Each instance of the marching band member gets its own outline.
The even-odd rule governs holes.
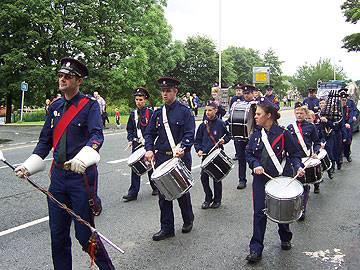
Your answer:
[[[349,99],[348,98],[347,89],[344,88],[339,90],[339,93],[341,97],[341,103],[343,119],[345,127],[344,131],[343,144],[343,152],[348,162],[352,162],[351,154],[352,132],[353,122],[356,121],[357,117],[357,111],[356,106],[353,100]]]
[[[246,163],[245,152],[246,146],[248,142],[248,139],[240,139],[234,138],[234,142],[236,153],[237,158],[238,156],[238,171],[239,183],[237,187],[237,189],[242,189],[246,188],[247,181],[246,176],[246,169],[247,165]],[[255,101],[254,97],[253,92],[256,88],[254,86],[250,85],[241,85],[242,93],[243,91],[244,100],[242,101],[244,104],[248,104]]]
[[[224,149],[222,145],[227,143],[231,140],[231,135],[227,129],[224,122],[216,116],[217,108],[217,104],[213,101],[208,101],[205,108],[206,117],[204,121],[200,125],[196,133],[194,147],[196,152],[199,157],[202,157],[202,161],[205,159],[206,155],[210,154],[210,150],[213,149],[214,145],[219,144],[220,149]],[[201,180],[205,194],[205,199],[201,207],[203,209],[214,208],[219,208],[221,204],[222,194],[222,182],[213,180],[214,195],[209,185],[209,175],[203,171],[201,173]]]
[[[266,229],[267,218],[263,211],[265,207],[265,185],[270,179],[262,173],[265,172],[275,178],[280,175],[293,176],[293,170],[297,171],[301,177],[304,173],[301,167],[301,154],[289,131],[276,124],[280,116],[274,104],[263,97],[257,105],[255,117],[256,123],[258,127],[251,136],[246,149],[246,159],[250,167],[253,171],[253,205],[254,209],[253,224],[253,234],[250,243],[250,253],[245,259],[251,263],[255,263],[261,260],[264,247],[264,236]],[[289,224],[278,224],[279,229],[278,231],[281,242],[281,249],[286,250],[291,249],[292,232],[290,231]],[[286,159],[286,164],[284,170],[280,163]]]
[[[217,112],[217,114],[216,114],[219,119],[223,119],[221,118],[226,114],[226,110],[224,108],[221,104],[220,96],[220,92],[221,90],[218,84],[219,83],[214,83],[212,88],[211,90],[212,100],[213,102],[214,100],[218,107]],[[205,118],[205,114],[204,112],[204,117],[202,118]]]
[[[81,93],[79,89],[84,80],[88,75],[88,68],[81,62],[72,58],[62,58],[61,67],[58,73],[59,90],[65,95],[54,101],[49,107],[49,113],[40,134],[39,140],[31,156],[21,165],[16,168],[15,172],[18,177],[22,177],[33,174],[35,169],[39,167],[52,148],[54,160],[50,172],[51,180],[49,190],[55,199],[71,208],[75,213],[88,222],[94,227],[94,216],[101,213],[101,205],[97,193],[98,177],[97,164],[100,159],[98,152],[102,145],[104,140],[99,104],[95,99]],[[51,246],[54,269],[72,270],[72,263],[70,229],[72,218],[64,209],[59,208],[52,200],[48,199],[50,233],[51,233]],[[96,250],[91,253],[92,233],[90,228],[74,220],[75,236],[84,250],[94,257],[95,262],[99,269],[115,269],[100,239],[96,238]]]
[[[308,88],[308,97],[303,100],[303,105],[305,105],[307,106],[309,110],[313,111],[314,113],[318,113],[317,112],[319,108],[319,100],[316,96],[316,91],[318,91],[314,88]]]
[[[140,87],[135,90],[134,94],[136,109],[130,113],[126,128],[127,132],[127,139],[129,144],[132,148],[132,153],[134,152],[145,143],[144,140],[144,136],[145,130],[148,124],[153,111],[149,108],[145,106],[147,100],[150,96],[149,92],[144,87]],[[123,195],[123,199],[125,203],[130,201],[137,200],[137,196],[140,189],[140,176],[136,174],[132,169],[131,172],[131,184],[128,191],[127,195]],[[158,193],[157,188],[151,180],[152,169],[148,172],[148,176],[152,190],[152,195],[156,196]]]
[[[171,159],[175,156],[181,158],[187,167],[191,172],[191,166],[192,162],[191,155],[191,147],[194,142],[195,126],[195,122],[193,114],[188,106],[182,104],[176,100],[178,89],[179,81],[173,78],[163,77],[157,80],[162,91],[162,97],[165,104],[155,111],[150,119],[149,124],[145,132],[145,146],[146,152],[145,157],[149,162],[155,160],[155,167],[157,167],[166,161]],[[165,200],[165,197],[159,193],[159,204],[161,215],[160,219],[161,225],[160,231],[154,234],[152,238],[156,242],[174,236],[174,225],[173,202]],[[194,217],[191,201],[190,193],[188,192],[177,199],[181,210],[183,221],[182,233],[188,233],[192,230]],[[171,146],[170,140],[175,144],[180,146],[180,148]]]
[[[235,91],[235,95],[230,99],[229,105],[229,109],[231,109],[233,104],[236,102],[239,102],[244,100],[243,90],[242,88],[243,84],[239,83],[234,86]]]
[[[303,105],[298,101],[295,105],[295,110],[294,110],[296,118],[296,123],[291,124],[287,127],[292,135],[294,140],[297,142],[302,154],[302,157],[308,157],[312,156],[316,157],[316,155],[319,151],[321,146],[319,138],[317,129],[314,124],[308,122],[306,119],[309,110],[308,110],[307,106]],[[306,206],[308,201],[310,189],[310,185],[304,185],[303,202],[304,211],[303,211],[302,215],[299,220],[302,221],[305,219]]]
[[[333,122],[326,118],[324,114],[326,106],[326,101],[322,98],[319,103],[319,107],[320,117],[318,120],[316,125],[318,128],[319,137],[321,141],[321,144],[324,145],[324,148],[327,152],[332,164],[331,168],[327,170],[328,176],[332,180],[334,176],[335,159],[334,158],[334,148],[337,147],[336,143],[336,139],[334,130],[334,126]]]
[[[266,92],[264,97],[270,102],[274,104],[275,108],[278,110],[280,109],[279,98],[273,94],[273,86],[271,85],[265,85],[265,88]]]

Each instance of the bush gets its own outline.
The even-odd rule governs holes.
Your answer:
[[[43,109],[38,109],[38,110],[30,112],[27,112],[23,114],[23,122],[33,122],[44,121],[45,119],[45,110]],[[15,122],[16,122],[20,121],[21,115],[20,111],[19,111],[14,114],[14,118]]]

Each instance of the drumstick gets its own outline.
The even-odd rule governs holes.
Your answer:
[[[214,149],[215,148],[219,145],[220,140],[225,139],[223,138],[227,135],[223,135],[218,141],[211,149],[208,153],[211,153]]]
[[[290,185],[299,175],[299,171],[295,176],[296,177],[293,177],[291,181],[286,185],[286,187]],[[303,168],[301,169],[305,170],[308,166],[309,165],[304,165],[306,166]],[[309,159],[310,158],[306,159],[309,160]]]
[[[155,168],[153,159],[151,159],[151,165],[153,170],[155,171]]]
[[[275,178],[268,174],[264,171],[263,174],[272,180],[273,180],[278,183],[279,183]]]

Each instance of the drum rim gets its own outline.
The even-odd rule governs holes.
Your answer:
[[[201,168],[203,168],[216,158],[222,151],[225,152],[221,149],[219,148],[217,149],[216,149],[209,154],[202,162],[201,164]],[[217,152],[219,152],[218,154],[213,156],[211,159],[210,158],[211,156],[209,155],[214,155],[212,154]],[[205,162],[207,159],[210,159],[209,161],[205,164]]]
[[[144,147],[142,147],[136,150],[132,153],[131,154],[128,159],[127,161],[129,166],[139,161],[140,161],[141,158],[144,154],[145,156],[146,151]],[[131,162],[130,159],[131,156],[135,156],[135,154],[141,152],[139,151],[143,150],[143,155],[142,155],[135,160],[136,161]]]

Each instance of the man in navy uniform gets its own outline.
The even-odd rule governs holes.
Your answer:
[[[239,184],[238,183],[237,189],[242,189],[246,188],[247,179],[246,178],[246,169],[247,165],[246,163],[245,152],[246,146],[248,143],[248,139],[235,139],[234,137],[234,143],[236,152],[236,156],[238,159],[239,164],[238,168]],[[243,102],[244,104],[248,104],[255,101],[254,97],[253,92],[256,88],[254,86],[250,85],[242,85],[241,87],[243,94],[244,99]]]
[[[264,97],[270,102],[275,105],[273,106],[278,110],[280,109],[279,98],[273,94],[273,86],[271,85],[266,85],[265,88],[266,92]]]
[[[240,83],[237,83],[234,87],[235,91],[235,95],[231,98],[229,105],[229,109],[231,109],[233,104],[238,101],[243,101],[244,99],[242,87],[244,85]]]
[[[231,138],[231,135],[227,129],[225,123],[220,119],[216,115],[218,105],[213,101],[209,100],[206,104],[205,110],[206,116],[205,120],[200,125],[196,133],[195,142],[194,146],[198,156],[202,158],[203,162],[207,155],[209,155],[211,150],[216,149],[215,146],[217,143],[219,148],[224,149],[222,145],[229,142]],[[209,175],[205,171],[201,171],[201,180],[205,194],[205,199],[203,203],[201,208],[204,209],[212,208],[215,209],[220,207],[222,198],[222,181],[217,181],[213,180],[214,191],[213,193],[211,189],[209,183]]]
[[[307,106],[309,110],[312,110],[316,114],[319,109],[319,100],[316,96],[316,89],[314,88],[309,88],[308,91],[308,97],[304,99],[303,104]]]
[[[194,143],[195,125],[194,117],[190,109],[176,100],[178,89],[179,81],[174,78],[167,77],[163,77],[157,80],[162,90],[162,97],[165,104],[155,111],[151,118],[148,126],[145,132],[145,146],[146,152],[145,156],[148,161],[155,160],[155,167],[159,166],[166,161],[176,157],[180,157],[190,171],[192,162],[191,155],[191,147]],[[161,215],[160,219],[161,225],[160,231],[153,235],[153,241],[159,241],[174,236],[174,225],[173,202],[167,201],[163,195],[159,193],[159,203]],[[188,233],[192,230],[194,217],[191,201],[190,193],[188,192],[177,199],[180,207],[183,220],[182,233]],[[167,136],[166,123],[168,123],[176,147],[172,147]],[[166,111],[167,121],[163,119],[164,107]]]
[[[42,166],[43,160],[53,147],[53,164],[50,172],[51,180],[49,190],[57,200],[71,208],[82,218],[94,226],[94,215],[100,215],[100,204],[97,195],[98,174],[96,165],[100,159],[98,152],[103,143],[102,121],[98,102],[94,99],[81,93],[78,89],[88,75],[88,69],[84,64],[74,58],[62,58],[61,67],[58,73],[59,90],[63,93],[63,97],[56,100],[50,106],[48,115],[39,137],[39,141],[32,154],[24,163],[15,169],[16,175],[21,178],[36,173],[38,168]],[[66,211],[60,208],[48,198],[50,233],[51,231],[51,243],[54,268],[60,270],[72,269],[71,246],[70,229],[72,218]],[[93,255],[97,266],[101,269],[115,269],[101,241],[97,239],[96,251]],[[74,220],[75,228],[75,236],[85,251],[90,252],[89,242],[92,237],[92,231],[86,226]]]
[[[146,107],[146,101],[150,96],[149,92],[144,87],[140,87],[135,90],[134,94],[136,109],[131,113],[128,120],[126,129],[128,134],[127,139],[129,143],[129,146],[132,146],[132,153],[141,147],[141,145],[144,145],[144,136],[145,130],[149,122],[151,116],[153,112],[150,108]],[[138,175],[132,170],[131,173],[131,184],[127,194],[123,196],[124,202],[132,201],[137,199],[137,196],[140,189],[140,176]],[[157,188],[151,180],[152,169],[148,173],[149,180],[152,188],[152,195],[156,196],[158,193]]]
[[[339,90],[339,94],[341,98],[341,103],[343,119],[345,127],[344,131],[343,142],[343,151],[344,155],[348,162],[352,162],[351,154],[352,132],[352,130],[353,122],[356,121],[358,115],[357,111],[356,106],[353,100],[349,99],[348,98],[347,88],[343,88]]]

